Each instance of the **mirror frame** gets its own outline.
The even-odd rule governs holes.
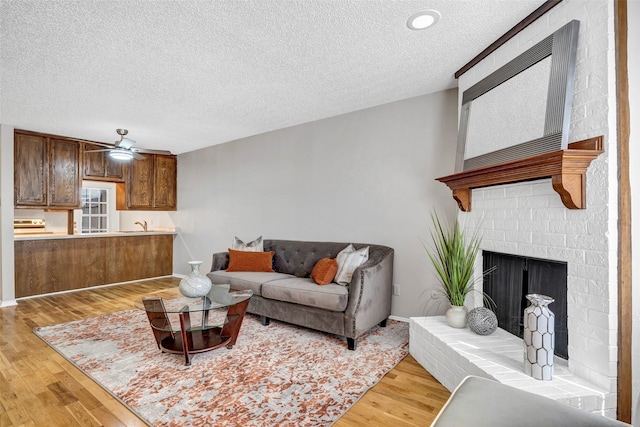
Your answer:
[[[455,169],[455,173],[496,165],[542,154],[567,149],[569,128],[573,95],[573,87],[579,27],[579,21],[573,20],[506,64],[463,92],[458,138]],[[551,55],[551,66],[545,116],[544,133],[542,137],[524,142],[468,159],[464,159],[469,120],[474,100],[541,61]]]

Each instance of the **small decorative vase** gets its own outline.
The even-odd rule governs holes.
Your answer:
[[[536,379],[543,380],[552,380],[554,371],[554,322],[555,318],[554,314],[547,306],[555,300],[551,297],[539,294],[530,294],[525,296],[532,304],[524,310],[523,322],[524,326],[523,336],[524,344],[524,369],[527,374]]]
[[[202,261],[191,261],[187,263],[191,265],[192,271],[180,281],[179,289],[184,296],[193,298],[202,297],[208,294],[211,289],[212,284],[210,279],[207,276],[200,274],[199,267]]]
[[[451,327],[458,328],[464,328],[467,323],[467,314],[468,314],[466,306],[451,306],[445,314],[447,322]]]

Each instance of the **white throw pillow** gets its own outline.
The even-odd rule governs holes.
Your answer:
[[[349,254],[355,251],[354,245],[350,244],[349,245],[339,252],[336,257],[336,261],[338,265],[338,271],[340,271],[341,267],[344,263],[346,259]]]
[[[261,235],[256,239],[246,244],[235,235],[231,249],[240,251],[255,252],[264,252],[263,245],[263,240]]]
[[[335,278],[335,282],[345,286],[350,284],[355,269],[366,262],[369,258],[369,246],[356,250],[348,251],[349,248],[354,249],[351,243],[349,246],[339,253],[337,257],[338,267],[338,271]]]

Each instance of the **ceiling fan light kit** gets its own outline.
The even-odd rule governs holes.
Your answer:
[[[126,149],[122,148],[115,148],[109,151],[109,157],[115,160],[126,161],[132,160],[134,157],[134,153]]]

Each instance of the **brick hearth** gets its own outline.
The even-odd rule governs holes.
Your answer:
[[[536,380],[524,373],[523,360],[523,340],[501,329],[488,336],[481,336],[474,333],[467,328],[457,329],[448,326],[444,316],[431,316],[410,318],[410,353],[418,362],[449,390],[453,391],[466,375],[474,375],[495,380],[511,386],[554,399],[589,412],[596,412],[604,415],[607,407],[611,406],[607,392],[571,373],[565,360],[556,357],[554,364],[555,375],[552,381]]]

